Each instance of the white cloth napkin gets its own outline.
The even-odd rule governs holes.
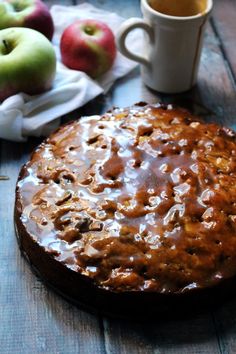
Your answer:
[[[98,95],[107,92],[115,80],[125,75],[137,65],[118,53],[114,64],[110,71],[105,74],[97,81],[91,79],[84,73],[66,68],[60,61],[60,55],[59,46],[61,34],[66,27],[78,19],[82,19],[91,18],[100,20],[108,24],[115,34],[124,19],[116,14],[96,8],[90,4],[85,3],[83,4],[69,7],[56,5],[51,8],[51,12],[55,26],[55,33],[53,38],[53,42],[57,57],[57,71],[53,86],[51,90],[40,95],[32,96],[21,93],[10,97],[0,104],[0,138],[16,141],[26,141],[28,136],[43,136],[47,135],[57,127],[60,122],[59,117],[80,107]],[[130,50],[138,51],[140,43],[138,32],[134,31],[128,38]]]

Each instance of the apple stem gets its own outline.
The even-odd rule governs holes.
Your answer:
[[[94,33],[94,28],[90,26],[86,26],[84,30],[85,30],[85,33],[89,35],[93,35]]]
[[[6,51],[6,54],[9,54],[11,50],[10,49],[8,42],[5,40],[2,41]]]

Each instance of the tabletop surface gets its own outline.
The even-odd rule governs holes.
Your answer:
[[[74,306],[46,287],[31,271],[29,266],[20,254],[14,234],[13,219],[14,189],[20,167],[28,158],[31,151],[42,139],[31,139],[26,143],[14,143],[0,140],[0,175],[9,177],[6,179],[0,178],[0,353],[31,353],[70,354],[131,353],[236,353],[236,300],[232,299],[217,309],[209,309],[200,314],[184,319],[172,319],[146,323],[117,320],[93,315]],[[160,95],[149,90],[142,84],[138,68],[115,84],[108,94],[99,97],[81,109],[67,116],[71,119],[90,114],[101,113],[114,106],[128,106],[138,101],[175,103],[203,116],[208,121],[216,121],[236,129],[236,38],[236,0],[215,0],[213,13],[207,28],[200,68],[198,84],[192,91],[181,95]],[[126,18],[140,15],[139,0],[93,0],[89,2],[101,8],[114,11]],[[58,4],[69,5],[76,4],[76,0],[47,1],[49,5]]]

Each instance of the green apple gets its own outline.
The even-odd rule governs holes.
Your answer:
[[[54,28],[53,20],[48,8],[41,0],[0,0],[0,30],[11,27],[26,27],[37,30],[42,33],[50,40],[52,39]]]
[[[56,56],[52,45],[46,37],[40,33],[34,30],[26,28],[17,28],[17,27],[0,30],[0,102],[12,95],[20,92],[24,92],[30,94],[36,94],[41,93],[51,88],[56,70]]]

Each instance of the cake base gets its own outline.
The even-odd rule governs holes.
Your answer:
[[[213,124],[206,124],[186,111],[159,105],[140,105],[125,109],[116,109],[101,116],[87,117],[60,128],[35,150],[30,160],[21,170],[16,189],[15,219],[17,236],[21,250],[39,277],[59,293],[74,303],[97,314],[136,320],[181,317],[211,308],[235,294],[236,264],[235,248],[236,216],[235,164],[236,148],[235,133],[229,129]]]

